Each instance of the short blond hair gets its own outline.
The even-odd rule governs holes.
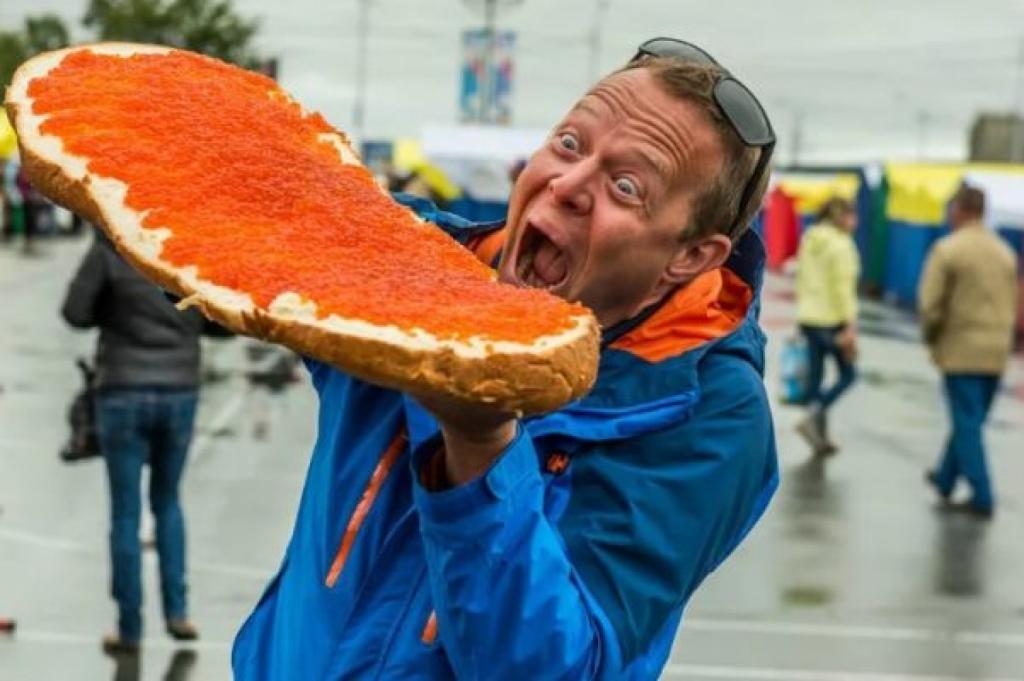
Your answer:
[[[828,222],[837,225],[844,216],[856,212],[852,202],[842,197],[835,196],[829,199],[823,204],[818,213],[818,220],[821,222]]]

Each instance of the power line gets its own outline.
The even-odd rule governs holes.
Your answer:
[[[369,36],[369,18],[370,0],[359,0],[357,27],[356,60],[356,91],[353,104],[353,129],[357,145],[365,141],[365,116],[367,77],[367,44]]]
[[[609,6],[610,0],[595,0],[595,7],[592,19],[591,29],[589,34],[588,41],[589,54],[588,57],[588,79],[592,82],[597,80],[600,76],[600,59],[602,48],[602,28],[603,20]]]

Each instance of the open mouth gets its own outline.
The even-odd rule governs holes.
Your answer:
[[[567,281],[569,271],[569,262],[565,252],[545,234],[531,223],[527,223],[525,230],[520,242],[515,272],[518,279],[525,286],[550,290],[558,287]]]

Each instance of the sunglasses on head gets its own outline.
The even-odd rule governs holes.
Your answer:
[[[671,58],[715,66],[721,71],[713,90],[714,101],[728,123],[747,147],[759,147],[760,152],[756,166],[742,193],[736,218],[727,233],[734,234],[739,231],[739,222],[765,173],[776,142],[776,137],[766,113],[754,94],[702,48],[684,41],[662,37],[649,40],[640,45],[631,62],[646,56]]]

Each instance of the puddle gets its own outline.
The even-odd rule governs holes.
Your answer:
[[[834,601],[834,596],[831,590],[825,587],[808,585],[799,585],[786,588],[782,593],[782,599],[785,604],[801,607],[815,607],[825,605]]]

